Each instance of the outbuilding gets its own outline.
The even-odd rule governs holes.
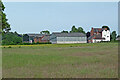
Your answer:
[[[49,35],[45,34],[24,34],[23,38],[23,42],[26,43],[34,43],[32,42],[36,43],[39,42],[40,43],[49,42],[50,35],[48,34]]]
[[[50,37],[50,42],[53,44],[59,44],[72,43],[87,43],[87,39],[86,34],[82,33],[52,33]]]

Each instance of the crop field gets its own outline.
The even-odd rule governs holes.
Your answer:
[[[2,62],[3,78],[117,78],[118,76],[118,43],[97,43],[93,44],[92,43],[88,44],[50,44],[30,45],[18,45],[2,46]]]

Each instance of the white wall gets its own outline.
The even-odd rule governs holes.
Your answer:
[[[87,43],[87,41],[57,41],[58,44],[63,44],[76,43]]]
[[[103,41],[100,39],[93,39],[93,43],[97,43]]]
[[[62,44],[67,43],[65,44],[72,43],[87,43],[87,38],[85,37],[57,37],[57,42],[58,44]]]
[[[104,38],[106,39],[102,41],[110,41],[110,31],[108,29],[107,31],[103,30],[102,33],[102,38]]]

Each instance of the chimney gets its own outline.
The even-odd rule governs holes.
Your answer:
[[[107,30],[107,28],[103,28],[106,30]]]

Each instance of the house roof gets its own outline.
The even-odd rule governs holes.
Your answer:
[[[94,36],[95,35],[88,37],[88,40],[91,40]]]
[[[94,34],[94,35],[89,37],[88,40],[91,40],[94,36],[95,38],[96,39],[106,39],[101,37],[103,36],[100,34]]]
[[[50,35],[44,35],[44,37],[40,40],[50,40]]]
[[[93,32],[101,32],[106,29],[104,28],[93,28]]]
[[[42,34],[26,34],[29,36],[38,37],[42,37],[44,35]]]
[[[42,40],[49,40],[50,36],[49,34],[27,34],[28,36],[33,37],[39,39],[37,38],[42,37],[41,41]]]
[[[103,29],[101,28],[93,28],[93,31],[96,32],[102,32]]]
[[[86,34],[80,33],[60,33],[56,32],[58,33],[51,33],[57,36],[55,37],[86,37]]]

